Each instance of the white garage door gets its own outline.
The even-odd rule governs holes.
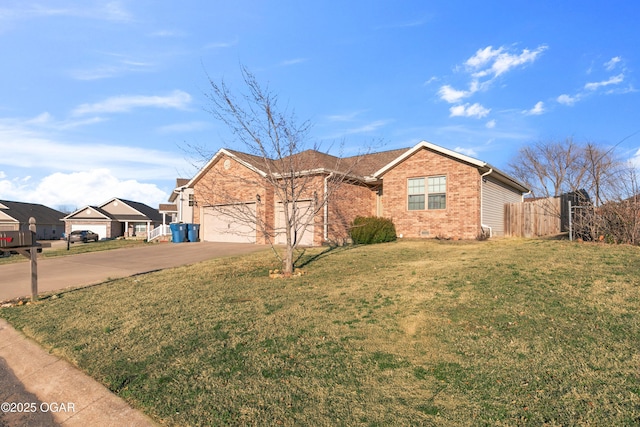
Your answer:
[[[239,205],[229,205],[204,208],[201,234],[204,241],[217,242],[256,243],[256,204],[254,203]]]
[[[314,231],[312,201],[301,201],[297,203],[297,212],[299,219],[297,222],[299,228],[304,224],[308,222],[309,223],[304,230],[299,245],[304,246],[313,246]],[[276,206],[276,244],[286,244],[286,232],[284,210],[283,204],[280,201]],[[288,210],[292,210],[291,205]]]
[[[103,239],[107,237],[106,225],[94,224],[72,224],[71,229],[72,231],[81,230],[89,230],[99,235],[99,239]]]

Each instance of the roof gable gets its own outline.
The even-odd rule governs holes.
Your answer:
[[[10,213],[3,210],[0,210],[0,222],[11,222],[18,223],[19,221],[15,218],[8,214]]]
[[[373,173],[373,177],[381,177],[388,171],[404,161],[420,150],[427,149],[434,152],[474,166],[479,168],[487,166],[487,163],[479,160],[425,141],[422,141],[413,147],[407,150],[399,156],[388,163],[378,170]]]
[[[63,220],[76,220],[80,219],[81,220],[85,219],[90,220],[94,220],[98,219],[103,220],[113,220],[114,218],[107,212],[98,207],[88,205],[80,209],[79,209],[64,217]]]
[[[190,180],[187,186],[192,188],[203,177],[225,156],[237,162],[264,177],[268,174],[265,171],[256,166],[262,164],[264,169],[265,164],[265,160],[261,157],[222,148],[218,151],[204,167],[200,169],[196,175]]]
[[[105,212],[112,217],[119,220],[132,220],[147,221],[145,220],[157,221],[161,221],[161,215],[159,211],[143,203],[118,198],[114,198],[98,206],[98,208]]]
[[[374,173],[372,177],[381,178],[386,173],[412,156],[417,152],[421,150],[426,149],[436,153],[467,164],[476,168],[483,173],[489,174],[501,182],[523,193],[530,192],[527,187],[514,178],[485,162],[425,141],[422,141],[413,147],[388,163]]]

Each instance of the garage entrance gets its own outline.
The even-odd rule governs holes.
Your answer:
[[[252,243],[256,243],[256,203],[246,203],[248,204],[228,205],[224,205],[212,207],[205,207],[203,210],[203,220],[201,226],[202,240],[206,241],[215,242]]]
[[[107,226],[99,224],[71,224],[71,231],[82,230],[89,230],[99,235],[99,239],[105,239],[107,235]]]
[[[301,201],[297,202],[297,212],[299,216],[298,224],[310,223],[306,227],[300,241],[299,245],[304,246],[313,246],[314,236],[313,205],[312,206],[312,201]],[[276,235],[275,240],[276,244],[286,244],[286,232],[284,210],[284,205],[279,201],[276,205]]]

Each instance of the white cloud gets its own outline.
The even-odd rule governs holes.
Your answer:
[[[186,109],[190,103],[192,98],[188,93],[179,90],[175,90],[170,94],[166,96],[154,96],[132,95],[115,96],[94,104],[83,104],[73,110],[73,115],[77,116],[89,114],[112,113],[128,112],[135,108],[142,108],[146,107],[163,108]]]
[[[479,50],[465,62],[466,67],[473,73],[472,76],[478,78],[489,76],[493,78],[497,77],[515,68],[535,61],[541,53],[547,49],[547,45],[542,45],[534,50],[524,49],[519,53],[511,53],[504,46],[494,50],[492,46]]]
[[[443,85],[438,92],[439,97],[449,103],[456,103],[470,96],[474,93],[470,91],[465,91],[457,90],[448,85]]]
[[[188,34],[184,32],[179,30],[161,30],[150,33],[149,34],[150,37],[168,38],[175,37],[184,37]]]
[[[230,48],[235,46],[239,44],[239,39],[236,38],[235,40],[224,42],[213,42],[209,43],[204,46],[204,49],[223,49]]]
[[[90,81],[111,78],[134,72],[149,72],[155,68],[156,64],[149,62],[123,60],[119,60],[112,64],[102,65],[88,69],[79,69],[70,71],[71,77],[78,80]]]
[[[77,18],[112,21],[119,22],[128,22],[132,20],[133,16],[123,5],[121,1],[112,1],[108,2],[97,2],[96,8],[90,3],[75,7],[58,7],[50,6],[46,3],[42,2],[34,4],[21,4],[21,6],[16,8],[0,8],[0,19],[28,19],[42,17],[50,17],[65,16]]]
[[[438,78],[434,76],[432,76],[432,77],[425,81],[423,85],[426,86],[427,86],[436,81],[438,81]]]
[[[422,26],[428,22],[428,19],[424,18],[422,19],[418,19],[411,21],[401,22],[397,22],[384,25],[376,26],[375,29],[378,30],[399,29],[406,28],[410,28],[415,27]]]
[[[558,103],[565,105],[571,106],[575,104],[579,99],[579,97],[577,96],[573,97],[569,95],[565,94],[559,95],[556,99]]]
[[[604,64],[605,67],[607,71],[612,71],[622,60],[623,59],[619,56],[615,56],[617,57],[614,57],[610,60],[605,63]]]
[[[345,133],[348,134],[354,134],[374,132],[375,131],[389,123],[389,120],[377,120],[359,127],[346,130]]]
[[[454,147],[454,151],[468,156],[471,157],[475,157],[477,156],[477,152],[473,149],[469,148],[456,147],[455,149]]]
[[[0,119],[0,168],[26,168],[43,173],[53,169],[68,172],[77,172],[92,168],[107,168],[123,179],[153,180],[160,179],[175,179],[176,170],[189,169],[187,161],[169,152],[130,146],[89,143],[60,142],[52,138],[52,130],[58,130],[61,126],[50,119],[50,115],[42,114],[33,119],[24,120],[12,119]],[[75,161],[81,156],[83,161]]]
[[[542,101],[538,101],[532,109],[524,111],[525,114],[530,115],[540,115],[544,113],[545,111],[544,104]]]
[[[11,180],[4,178],[0,180],[0,199],[37,203],[52,207],[65,206],[72,206],[80,208],[86,205],[94,205],[104,202],[113,197],[118,197],[143,203],[153,207],[166,202],[168,194],[158,188],[155,184],[143,183],[133,179],[125,180],[119,179],[108,169],[90,169],[82,172],[63,173],[59,172],[46,176],[37,182],[18,178]]]
[[[464,64],[464,70],[470,77],[468,90],[458,90],[449,85],[442,85],[438,91],[438,96],[443,100],[452,104],[456,104],[480,91],[486,91],[496,78],[516,68],[532,63],[547,49],[547,45],[541,45],[534,50],[526,49],[516,52],[503,46],[495,49],[491,45],[477,50],[475,54],[466,60]],[[450,108],[451,116],[484,117],[491,111],[477,104],[470,105],[458,105]]]
[[[496,124],[496,120],[489,120],[485,125],[486,128],[491,129],[495,128]]]
[[[620,74],[616,76],[613,76],[606,81],[596,82],[587,83],[584,88],[587,90],[593,91],[598,89],[604,87],[611,85],[616,85],[622,83],[624,80],[624,74]]]
[[[365,110],[357,110],[359,111],[355,111],[342,114],[338,114],[326,116],[327,120],[331,121],[332,122],[350,122],[354,120],[363,113],[367,111]]]
[[[293,59],[285,60],[280,63],[279,65],[282,66],[290,66],[295,65],[308,61],[308,59],[304,58],[295,58]]]
[[[105,121],[105,118],[94,117],[78,120],[56,120],[49,112],[45,112],[31,119],[28,119],[22,123],[26,125],[49,130],[66,130],[97,123]],[[2,128],[2,121],[0,121],[0,131]]]
[[[484,107],[478,103],[468,104],[454,106],[450,108],[450,117],[458,117],[456,116],[465,117],[470,117],[481,118],[487,116],[491,110]]]

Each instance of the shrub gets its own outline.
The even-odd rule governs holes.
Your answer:
[[[354,244],[368,244],[388,242],[397,240],[395,227],[391,219],[376,217],[356,217],[351,227],[350,233]]]

